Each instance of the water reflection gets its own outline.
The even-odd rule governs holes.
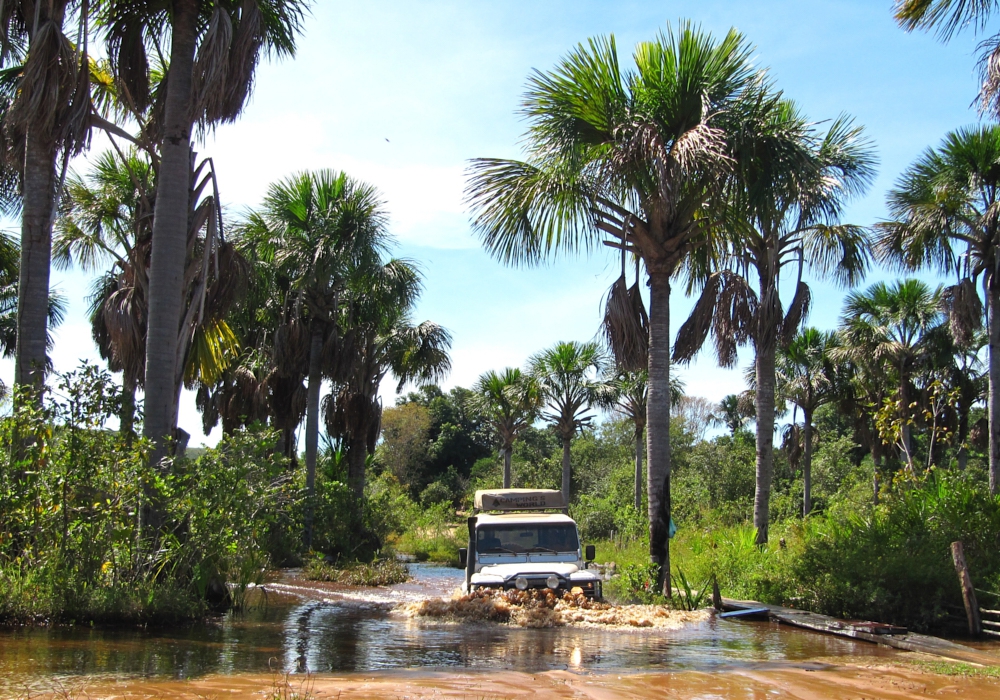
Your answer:
[[[0,689],[40,679],[88,675],[193,677],[211,673],[286,671],[296,673],[376,671],[393,669],[457,667],[535,672],[551,669],[600,670],[622,669],[707,670],[779,661],[804,661],[821,657],[886,655],[893,653],[874,645],[783,628],[767,623],[734,623],[715,619],[677,631],[617,630],[583,628],[523,629],[492,625],[457,625],[412,620],[391,612],[387,599],[446,592],[452,589],[456,572],[416,567],[417,581],[399,590],[368,597],[356,595],[278,605],[213,622],[163,631],[76,628],[0,630],[0,680]]]

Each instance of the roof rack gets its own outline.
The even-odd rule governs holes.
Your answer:
[[[567,507],[561,491],[552,489],[490,489],[475,491],[475,510],[484,511],[488,510],[513,511],[556,509],[563,509]]]

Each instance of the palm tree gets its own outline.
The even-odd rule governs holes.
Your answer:
[[[635,371],[621,371],[605,380],[599,388],[597,396],[597,403],[606,409],[615,411],[627,417],[633,423],[633,435],[635,447],[634,494],[634,505],[637,510],[641,509],[642,501],[644,436],[646,424],[648,391],[647,373],[644,369]]]
[[[676,34],[673,29],[635,47],[635,70],[622,70],[614,37],[592,39],[573,50],[550,72],[537,72],[530,80],[522,108],[530,122],[527,137],[528,162],[482,158],[472,162],[465,195],[474,213],[473,226],[492,255],[509,264],[536,264],[560,252],[574,252],[594,246],[604,236],[642,258],[650,285],[648,368],[649,377],[647,486],[651,560],[659,566],[658,585],[669,594],[670,463],[669,320],[670,281],[711,218],[707,214],[716,197],[723,172],[730,168],[729,137],[762,81],[751,60],[752,49],[734,29],[719,42],[689,23],[681,23]]]
[[[572,438],[593,418],[585,413],[595,401],[599,385],[596,378],[604,369],[607,360],[595,342],[583,343],[573,341],[560,343],[529,358],[529,372],[538,384],[541,396],[548,410],[541,413],[541,417],[552,424],[562,443],[562,493],[567,505],[570,497],[571,459],[570,449]]]
[[[753,418],[755,412],[751,404],[741,394],[729,394],[720,401],[710,419],[713,424],[726,427],[734,437],[745,428],[746,423]]]
[[[692,261],[692,278],[704,280],[703,294],[679,332],[674,354],[675,360],[690,361],[712,331],[720,364],[731,367],[737,360],[736,347],[750,342],[755,348],[756,474],[754,517],[758,544],[767,543],[773,462],[775,406],[775,360],[778,344],[789,342],[809,310],[810,292],[802,277],[806,264],[846,285],[853,285],[865,274],[868,258],[867,234],[863,228],[837,223],[847,199],[864,191],[874,174],[874,156],[862,130],[845,117],[836,118],[824,133],[805,120],[791,101],[767,97],[746,125],[756,133],[736,145],[736,166],[729,181],[727,208],[721,225],[728,233],[715,257],[707,249]],[[795,292],[785,310],[780,297],[782,274],[788,267],[797,278]]]
[[[19,271],[15,383],[33,388],[34,401],[40,402],[46,364],[47,326],[53,216],[61,183],[56,170],[61,155],[63,177],[69,158],[83,150],[88,142],[93,112],[90,95],[88,44],[89,22],[99,3],[77,5],[69,0],[54,0],[46,3],[18,1],[6,4],[0,16],[0,52],[8,69],[8,60],[24,62],[14,68],[18,76],[15,96],[4,118],[4,128],[12,138],[10,151],[5,155],[12,167],[21,169],[21,257]],[[67,22],[75,18],[78,24],[75,44],[64,33]],[[27,48],[25,55],[19,51],[25,44]]]
[[[123,371],[123,408],[121,424],[124,433],[131,433],[136,389],[141,388],[145,369],[150,238],[157,177],[154,161],[133,148],[125,152],[116,149],[100,155],[85,179],[72,173],[66,184],[54,244],[54,263],[64,269],[75,264],[90,272],[111,264],[96,281],[91,301],[91,328],[99,350],[113,371]],[[186,259],[183,303],[184,319],[177,335],[178,372],[173,379],[175,395],[184,383],[213,382],[230,363],[238,348],[225,316],[245,287],[246,263],[225,238],[217,205],[218,193],[213,187],[212,194],[200,199],[196,190],[189,213],[188,254]],[[194,170],[195,174],[208,170],[200,184],[199,190],[215,179],[212,161],[203,161]]]
[[[346,445],[348,465],[348,481],[360,506],[364,495],[367,457],[374,451],[379,434],[382,407],[378,395],[382,380],[390,373],[397,380],[397,394],[409,383],[424,385],[442,380],[451,369],[450,357],[451,335],[446,329],[430,321],[415,324],[410,316],[421,291],[420,274],[410,262],[393,259],[371,272],[352,276],[349,300],[343,322],[345,351],[336,359],[336,366],[328,366],[328,375],[334,379],[334,392],[326,397],[324,410],[329,434],[341,437]]]
[[[811,512],[811,475],[813,436],[813,419],[816,409],[834,399],[830,351],[838,346],[837,333],[820,331],[814,328],[805,328],[796,335],[786,347],[780,348],[777,359],[777,393],[786,400],[791,402],[803,411],[803,517]]]
[[[105,21],[109,57],[113,68],[131,102],[142,108],[154,103],[145,48],[151,45],[158,49],[169,30],[171,47],[163,94],[155,98],[162,115],[153,129],[160,159],[158,187],[153,219],[146,361],[144,434],[153,444],[151,459],[155,464],[165,452],[164,439],[172,434],[175,425],[177,394],[173,386],[179,365],[177,328],[182,326],[182,303],[191,192],[191,133],[195,123],[204,129],[237,119],[249,96],[257,63],[262,52],[280,56],[292,54],[305,6],[300,0],[249,0],[241,3],[205,0],[106,0]]]
[[[532,425],[542,401],[538,385],[533,377],[523,374],[519,368],[508,368],[499,372],[491,370],[481,375],[473,388],[472,406],[492,428],[499,439],[503,461],[503,488],[511,488],[511,459],[513,444],[520,433]]]
[[[915,29],[936,30],[940,39],[947,41],[955,34],[970,26],[977,31],[984,29],[996,9],[996,3],[981,0],[974,2],[963,0],[895,0],[895,17],[898,23],[908,31]],[[978,48],[981,52],[978,65],[981,81],[978,105],[980,113],[1000,116],[1000,32],[982,41]]]
[[[904,172],[888,195],[891,221],[879,224],[876,250],[880,259],[910,270],[929,266],[958,276],[958,283],[946,289],[943,296],[954,336],[959,346],[967,346],[984,319],[984,307],[976,287],[981,281],[986,299],[985,311],[988,333],[989,398],[988,402],[990,491],[994,494],[1000,493],[1000,278],[997,274],[997,239],[1000,227],[994,212],[1000,204],[1000,177],[996,165],[1000,160],[1000,126],[986,125],[958,130],[947,135],[939,148],[927,150]]]
[[[842,347],[832,355],[851,357],[861,366],[873,371],[893,376],[896,381],[896,398],[903,421],[901,440],[905,454],[909,456],[911,448],[909,417],[911,398],[911,383],[916,366],[926,351],[926,342],[930,331],[941,322],[941,287],[933,290],[924,282],[913,278],[889,284],[882,282],[875,283],[863,292],[852,292],[846,299],[840,325]]]
[[[16,349],[17,326],[18,287],[20,250],[18,239],[5,232],[0,232],[0,353],[6,358],[14,357]],[[49,295],[47,326],[48,332],[46,348],[50,351],[54,343],[50,332],[62,323],[65,317],[67,303],[63,296],[53,291]],[[0,381],[0,397],[6,396],[7,387]],[[51,362],[46,358],[46,368],[51,369]]]
[[[259,255],[272,263],[289,282],[288,295],[282,300],[286,332],[274,341],[289,347],[276,349],[281,352],[303,353],[307,358],[308,392],[306,398],[306,486],[309,497],[313,495],[318,447],[320,394],[323,372],[324,346],[335,337],[344,294],[350,279],[378,266],[380,254],[388,243],[387,216],[380,195],[374,187],[353,179],[341,172],[324,170],[316,172],[302,172],[271,185],[258,218],[265,228],[261,238]],[[307,522],[306,543],[308,547],[311,531]]]

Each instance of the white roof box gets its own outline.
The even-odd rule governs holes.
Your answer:
[[[489,490],[476,490],[475,495],[475,509],[487,511],[491,510],[512,511],[547,509],[561,509],[566,507],[561,490],[548,489],[493,489]]]

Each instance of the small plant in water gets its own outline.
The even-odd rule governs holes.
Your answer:
[[[682,570],[678,566],[676,570],[675,580],[680,586],[677,597],[675,598],[676,606],[683,610],[691,611],[700,609],[705,606],[709,589],[711,585],[711,579],[707,580],[701,588],[700,591],[691,584]]]

